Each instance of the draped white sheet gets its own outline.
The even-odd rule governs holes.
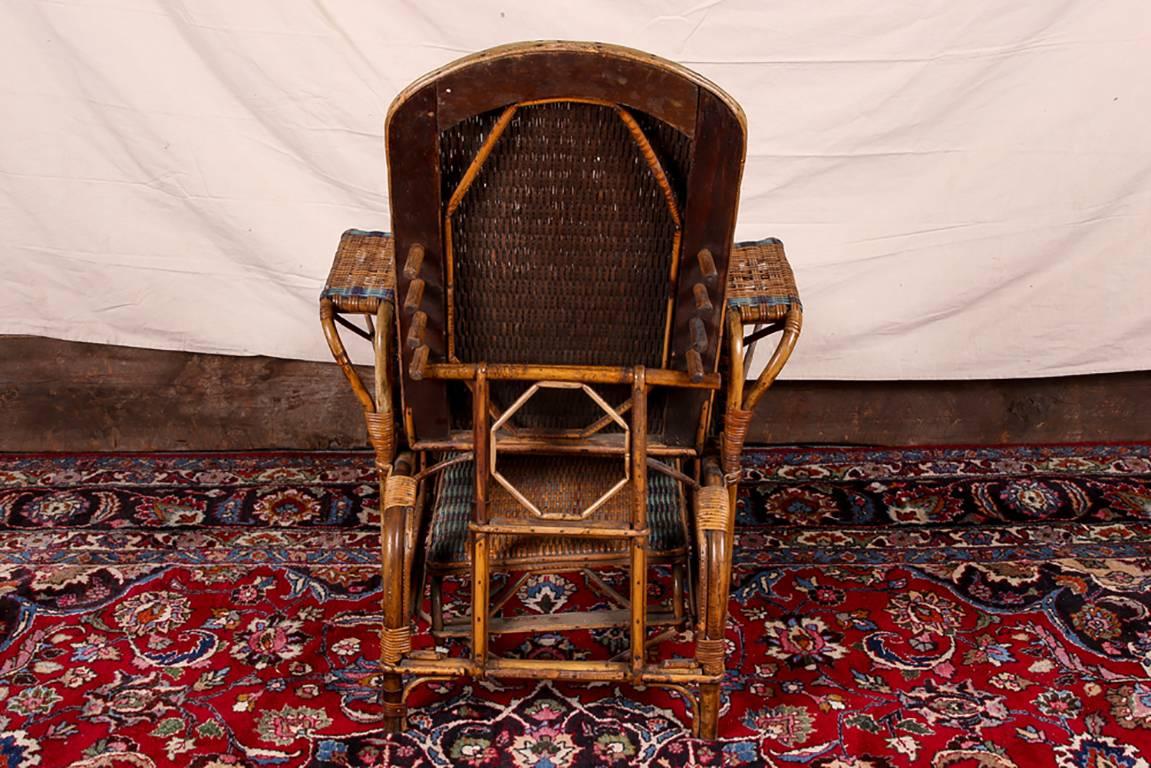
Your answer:
[[[1151,8],[1147,0],[1055,0],[1020,4],[998,0],[755,0],[411,3],[369,0],[3,0],[0,20],[0,331],[170,349],[326,359],[315,303],[340,232],[346,228],[389,229],[382,122],[391,98],[414,77],[466,53],[515,39],[568,38],[619,42],[683,62],[729,90],[745,106],[751,133],[737,236],[744,240],[774,234],[785,241],[808,310],[805,333],[785,377],[823,379],[1017,377],[1151,368]]]

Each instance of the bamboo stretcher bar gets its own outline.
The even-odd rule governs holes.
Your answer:
[[[610,433],[593,435],[585,439],[561,437],[525,437],[499,436],[498,450],[502,453],[532,453],[602,455],[625,455],[629,449],[623,434]],[[459,430],[452,432],[447,440],[419,440],[412,445],[412,450],[438,452],[465,452],[475,450],[472,430]],[[648,442],[647,455],[670,457],[695,457],[697,453],[695,447],[671,446],[656,442]]]
[[[574,382],[592,384],[631,384],[634,380],[634,369],[625,367],[589,366],[487,364],[487,376],[489,380],[512,381],[545,381]],[[687,388],[719,389],[722,383],[720,374],[715,373],[705,374],[696,381],[687,372],[667,369],[650,369],[645,373],[648,385]],[[429,363],[424,366],[422,374],[425,379],[457,380],[474,380],[476,373],[477,365],[464,363]]]
[[[530,679],[551,679],[626,682],[631,681],[653,684],[719,683],[724,676],[702,673],[696,664],[680,666],[647,665],[638,676],[632,674],[628,662],[573,660],[564,662],[562,667],[554,660],[488,658],[484,669],[467,658],[424,658],[410,657],[397,664],[382,664],[384,671],[419,676],[481,677],[485,676]]]
[[[565,631],[596,628],[622,627],[628,625],[631,619],[629,609],[581,611],[557,614],[528,615],[505,618],[491,618],[488,629],[490,634],[504,634]],[[470,637],[471,627],[470,617],[466,621],[446,622],[443,629],[436,634],[443,637]],[[651,611],[645,620],[649,627],[663,626],[675,623],[674,613],[667,611],[657,612]]]
[[[624,520],[614,524],[602,524],[595,525],[588,523],[583,525],[565,524],[550,524],[533,517],[531,523],[497,521],[485,524],[473,523],[469,524],[469,530],[486,534],[568,536],[592,538],[632,538],[645,539],[651,532],[646,528],[638,529],[627,527],[630,523]]]

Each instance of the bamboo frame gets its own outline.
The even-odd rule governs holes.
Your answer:
[[[393,473],[406,473],[417,481],[422,500],[424,481],[448,467],[472,459],[490,471],[476,473],[476,523],[472,525],[473,607],[466,631],[443,625],[436,590],[433,586],[433,620],[440,635],[471,635],[474,650],[461,671],[495,676],[583,680],[607,680],[666,686],[682,693],[695,714],[693,729],[703,737],[714,736],[722,664],[717,669],[714,655],[698,658],[691,667],[654,669],[645,660],[648,627],[680,620],[683,582],[677,579],[672,614],[652,613],[646,605],[646,572],[650,562],[646,550],[646,469],[670,474],[689,488],[725,486],[734,506],[739,477],[714,461],[704,462],[700,485],[693,478],[655,459],[656,455],[684,455],[683,450],[648,443],[645,429],[641,440],[624,418],[646,426],[646,393],[652,386],[717,387],[720,377],[696,383],[679,371],[551,366],[438,364],[428,367],[428,375],[470,382],[475,401],[472,438],[450,444],[468,452],[428,465],[422,457],[419,472],[406,454],[393,462],[386,443],[373,436],[382,483]],[[490,536],[507,533],[604,537],[625,536],[631,543],[626,554],[590,560],[604,564],[627,564],[632,575],[628,609],[595,620],[583,617],[536,617],[525,624],[514,619],[490,618],[515,591],[515,583],[490,596]],[[624,455],[628,461],[634,501],[634,527],[627,533],[594,525],[564,525],[546,521],[535,526],[487,521],[484,509],[489,478],[497,477],[494,460],[499,451],[528,452],[542,450]],[[321,300],[321,320],[330,349],[364,410],[370,431],[394,420],[390,374],[394,309],[390,302],[381,302],[374,313],[363,311],[367,334],[346,320],[330,299]],[[567,624],[612,623],[625,616],[629,625],[630,649],[618,666],[561,667],[552,671],[489,656],[488,634],[514,631],[560,629]],[[755,408],[789,359],[802,327],[802,310],[795,305],[783,320],[747,333],[740,311],[732,309],[726,317],[730,367],[741,372],[748,361],[747,345],[781,330],[781,338],[762,373],[749,388],[741,375],[728,376],[726,420]],[[411,586],[422,501],[411,507],[382,509],[385,630],[404,632],[414,609]],[[697,634],[707,644],[723,643],[734,529],[730,521],[720,530],[701,531],[698,539]],[[555,434],[531,430],[499,438],[495,432],[510,427],[511,417],[537,390],[548,387],[584,390],[606,413],[588,428]],[[385,661],[382,681],[386,724],[393,729],[403,728],[403,702],[415,681],[448,677],[441,661],[410,659],[396,667]],[[337,330],[348,326],[371,339],[375,360],[371,385],[364,381],[351,363]],[[503,414],[489,401],[489,380],[531,381],[543,373],[556,379],[535,384]],[[632,397],[613,409],[588,384],[632,384]],[[725,456],[742,452],[742,434],[728,427],[723,434]],[[598,434],[609,422],[625,426],[625,434]],[[420,675],[405,683],[403,676]]]
[[[633,676],[642,675],[646,658],[647,570],[648,523],[647,516],[647,469],[646,458],[647,436],[647,389],[646,372],[644,366],[637,366],[634,373],[632,396],[632,420],[634,431],[631,447],[633,496],[632,529],[642,534],[631,539],[631,590],[630,594],[631,614],[630,646],[631,650],[631,669]]]
[[[630,443],[631,431],[628,422],[588,385],[575,382],[538,381],[528,388],[500,417],[490,428],[490,475],[522,505],[536,517],[543,520],[585,520],[628,484],[631,477],[631,462],[625,452],[624,477],[581,512],[574,514],[550,514],[542,511],[516,488],[497,468],[497,460],[499,444],[498,431],[541,389],[580,389],[604,411],[606,416],[619,425],[624,431],[622,437],[625,448]],[[635,399],[633,395],[633,419]]]
[[[549,381],[591,384],[631,384],[634,380],[634,369],[602,366],[574,366],[518,364],[488,364],[487,368],[489,380],[534,382],[545,380]],[[702,379],[694,380],[684,371],[664,369],[649,369],[646,374],[649,385],[683,388],[718,389],[722,386],[722,379],[718,373],[705,374]],[[430,363],[425,367],[424,378],[462,381],[474,379],[476,364],[460,363]]]
[[[406,159],[404,179],[428,172],[438,195],[438,132],[471,115],[500,108],[499,118],[447,200],[427,198],[397,215],[397,237],[413,263],[400,274],[391,300],[323,298],[320,318],[331,350],[363,410],[384,492],[382,497],[383,720],[388,730],[402,730],[406,695],[420,682],[463,675],[535,679],[604,680],[641,685],[662,685],[683,695],[692,710],[696,734],[712,739],[716,732],[734,532],[733,514],[746,421],[789,358],[803,323],[797,300],[785,319],[745,337],[742,312],[727,305],[724,280],[736,202],[745,123],[737,104],[701,77],[659,59],[612,46],[563,43],[538,43],[493,50],[453,64],[412,85],[393,105],[388,114],[389,159]],[[669,300],[659,368],[461,363],[455,357],[452,219],[520,109],[560,101],[590,103],[612,108],[636,144],[665,199],[674,228]],[[493,592],[492,571],[534,566],[533,571],[572,570],[572,559],[531,563],[501,558],[493,537],[530,535],[621,540],[618,551],[582,557],[578,566],[618,565],[628,567],[628,597],[598,579],[620,606],[599,618],[628,628],[630,647],[612,662],[499,659],[490,653],[489,635],[519,626],[537,630],[586,626],[587,618],[572,616],[536,616],[525,622],[501,615],[525,576]],[[500,474],[495,460],[500,452],[622,456],[627,468],[624,480],[580,514],[526,519],[493,518],[489,500],[493,481],[531,506]],[[409,635],[419,577],[429,479],[469,459],[475,463],[473,519],[467,530],[469,555],[465,564],[430,563],[433,633],[471,636],[470,657],[450,659],[411,650]],[[483,90],[458,103],[438,78],[460,77],[474,63],[499,67],[512,60],[555,54],[586,76],[582,56],[613,58],[622,72],[681,76],[692,85],[685,92],[673,83],[668,91],[620,90],[619,100],[564,95],[583,81],[527,90],[545,96],[495,103]],[[605,409],[605,415],[581,430],[514,429],[510,418],[542,385],[584,390]],[[649,550],[648,471],[660,472],[678,480],[681,525],[695,519],[694,536],[680,551]],[[651,141],[629,109],[648,114],[699,141],[692,146],[689,198],[706,202],[682,208]],[[647,394],[656,386],[685,390],[679,400],[699,415],[699,429],[664,442],[648,433]],[[658,664],[647,663],[647,647],[667,635],[647,628],[682,621],[685,601],[696,624],[696,657]],[[472,391],[471,429],[452,433],[430,404],[448,380],[466,382]],[[445,624],[438,578],[465,569],[472,576],[471,614]],[[372,341],[376,365],[371,383],[363,381],[350,362],[338,331],[341,326]],[[763,373],[747,388],[740,373],[747,359],[745,346],[774,331],[784,332]],[[674,583],[671,615],[647,605],[647,578],[651,565],[670,565]],[[718,458],[703,450],[715,392],[726,385],[728,395]],[[529,393],[503,414],[490,400],[491,381],[530,382]],[[593,518],[598,505],[630,484],[628,526]],[[402,411],[394,412],[390,363],[409,358]],[[613,409],[591,387],[599,385],[628,385],[631,398]],[[724,331],[728,335],[730,374],[725,382],[718,371]],[[411,453],[396,454],[395,421],[403,422]],[[694,356],[683,371],[668,367],[673,344],[677,355]],[[684,578],[688,553],[698,562],[698,579]],[[406,105],[396,144],[393,148],[393,120]],[[367,332],[347,320],[344,314],[363,314]],[[437,451],[463,452],[458,457],[430,458]],[[699,155],[699,144],[727,149]],[[623,435],[602,431],[611,424],[623,426]],[[592,85],[614,97],[616,85]]]
[[[698,487],[692,478],[655,459],[646,437],[588,434],[589,429],[561,437],[543,435],[502,438],[498,450],[561,450],[564,443],[600,442],[593,452],[623,452],[630,461],[636,524],[625,536],[632,542],[625,559],[605,558],[603,563],[628,563],[631,573],[630,606],[625,613],[602,617],[609,625],[616,616],[627,615],[632,640],[628,658],[617,665],[561,666],[551,670],[490,657],[487,648],[489,632],[523,631],[524,625],[513,620],[490,618],[514,592],[514,586],[491,599],[486,585],[490,579],[489,536],[510,532],[586,536],[620,536],[621,532],[590,525],[508,525],[485,521],[484,502],[495,453],[494,431],[507,426],[518,405],[500,414],[488,398],[488,380],[526,380],[530,373],[560,373],[560,380],[533,385],[518,406],[542,386],[584,389],[608,411],[598,422],[620,423],[628,413],[632,424],[646,424],[646,393],[653,385],[684,385],[681,372],[608,369],[575,369],[550,366],[507,366],[459,365],[441,367],[445,378],[474,377],[473,439],[463,446],[473,453],[444,460],[415,471],[407,453],[380,475],[385,482],[390,473],[405,472],[421,482],[444,469],[471,458],[490,472],[476,472],[476,524],[472,525],[473,608],[467,633],[473,640],[472,658],[461,663],[410,659],[397,665],[384,662],[383,689],[386,724],[395,730],[403,727],[403,702],[415,682],[452,676],[444,671],[453,667],[462,674],[544,679],[607,680],[665,686],[682,693],[695,714],[692,729],[705,738],[714,736],[722,665],[717,672],[713,660],[698,659],[688,668],[653,667],[646,662],[647,627],[677,621],[682,614],[652,614],[646,607],[646,499],[646,469],[672,474],[688,487]],[[364,313],[371,330],[376,362],[371,391],[351,364],[338,333],[339,315],[329,299],[321,302],[321,318],[328,344],[367,415],[392,415],[389,369],[393,307],[382,301],[374,316]],[[383,509],[385,584],[383,601],[386,628],[404,629],[411,614],[412,546],[420,503],[413,509]],[[722,531],[702,531],[699,539],[698,636],[708,642],[723,642],[734,528],[729,520]],[[728,414],[755,409],[788,360],[802,327],[802,310],[795,306],[783,321],[765,329],[784,332],[766,367],[751,387],[745,388],[742,375],[727,380]],[[741,372],[746,361],[745,340],[752,341],[767,335],[761,330],[746,336],[740,313],[736,309],[727,314],[730,369]],[[597,383],[631,383],[632,398],[614,409],[578,378]],[[738,479],[713,460],[703,464],[702,487],[725,485],[734,504]],[[533,618],[535,629],[556,628],[577,618]],[[740,437],[729,429],[722,436],[726,442]],[[439,634],[460,634],[440,624]],[[672,604],[682,597],[680,581]],[[742,441],[724,451],[742,450]]]

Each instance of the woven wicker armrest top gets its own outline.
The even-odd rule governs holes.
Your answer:
[[[736,244],[732,251],[728,278],[729,284],[727,298],[729,309],[738,310],[743,321],[755,323],[770,323],[784,319],[793,306],[800,308],[801,304],[793,272],[785,256],[783,243],[775,238],[768,238],[760,241]]]
[[[391,234],[350,229],[342,234],[335,258],[321,297],[330,299],[339,310],[355,313],[374,313],[378,310],[381,300],[392,301],[394,296],[394,241]]]

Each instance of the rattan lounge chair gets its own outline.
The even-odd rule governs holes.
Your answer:
[[[394,101],[387,119],[393,235],[352,230],[343,235],[320,305],[325,335],[362,406],[382,482],[383,706],[388,728],[403,729],[406,695],[417,682],[462,676],[602,681],[671,687],[687,696],[699,735],[714,738],[719,710],[740,456],[752,409],[786,362],[799,333],[802,314],[792,274],[778,240],[732,245],[745,142],[744,115],[732,99],[705,79],[677,65],[633,50],[598,44],[549,42],[512,45],[469,56],[421,78]],[[498,651],[492,638],[509,633],[560,632],[610,626],[624,627],[630,647],[614,659],[521,659]],[[526,616],[508,608],[527,572],[582,572],[606,609]],[[744,343],[781,330],[775,353],[754,386],[744,393]],[[376,352],[374,382],[366,384],[348,360],[339,326],[370,339]],[[434,636],[468,638],[466,655],[439,653],[411,638],[423,615]],[[656,660],[657,647],[676,627],[693,630],[694,655]],[[447,615],[441,585],[454,573],[470,585],[470,609]],[[648,578],[657,568],[672,581],[667,600],[648,605]],[[495,573],[508,574],[502,588],[492,589]],[[613,585],[603,569],[627,574]]]

